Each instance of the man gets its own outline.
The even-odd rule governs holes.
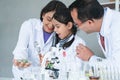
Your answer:
[[[103,51],[106,58],[104,59],[103,59],[99,57],[94,55],[94,54],[88,47],[84,46],[81,44],[78,46],[77,47],[76,51],[78,55],[77,56],[83,60],[85,61],[89,61],[91,62],[100,59],[107,61],[117,62],[120,63],[120,35],[120,28],[119,30],[120,24],[120,13],[116,11],[112,10],[108,8],[103,8],[99,3],[97,0],[75,0],[69,7],[69,8],[71,12],[72,17],[75,23],[78,27],[80,29],[88,33],[98,32],[98,41]]]

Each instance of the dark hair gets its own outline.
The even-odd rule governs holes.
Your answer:
[[[67,23],[70,22],[74,23],[69,10],[68,8],[60,8],[59,10],[58,8],[53,16],[53,18],[60,22],[61,23],[65,24],[65,25],[69,24]],[[74,35],[75,35],[77,31],[77,27],[73,25],[71,30]]]
[[[46,13],[51,11],[55,11],[60,8],[66,8],[66,5],[60,1],[56,0],[53,0],[49,2],[41,11],[40,18],[42,22],[43,19],[42,18],[43,14],[47,14]]]
[[[81,22],[84,22],[88,20],[99,19],[103,17],[104,13],[104,8],[103,10],[102,4],[101,6],[97,0],[77,0],[73,2],[69,7],[70,11],[74,10],[72,9],[77,9],[78,16],[78,20],[79,18]]]

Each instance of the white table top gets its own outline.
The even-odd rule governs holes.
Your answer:
[[[10,78],[0,77],[0,80],[12,80],[12,78]]]

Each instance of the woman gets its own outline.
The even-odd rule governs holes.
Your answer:
[[[57,0],[52,0],[54,1],[50,1],[42,10],[40,16],[40,20],[38,19],[29,19],[29,20],[24,22],[21,27],[20,34],[19,32],[19,37],[16,48],[15,49],[13,52],[14,57],[13,62],[14,66],[13,64],[13,74],[15,78],[15,80],[20,80],[22,78],[23,72],[21,69],[29,67],[33,67],[40,66],[40,59],[41,55],[44,55],[47,51],[48,53],[48,51],[52,44],[53,36],[53,32],[54,28],[52,24],[52,17],[56,10],[60,8],[66,7],[63,3]]]

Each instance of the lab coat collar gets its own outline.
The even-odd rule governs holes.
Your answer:
[[[103,20],[101,28],[100,33],[102,36],[107,36],[107,35],[109,32],[109,30],[112,20],[113,13],[111,9],[107,7],[105,8],[104,9],[104,13]]]

